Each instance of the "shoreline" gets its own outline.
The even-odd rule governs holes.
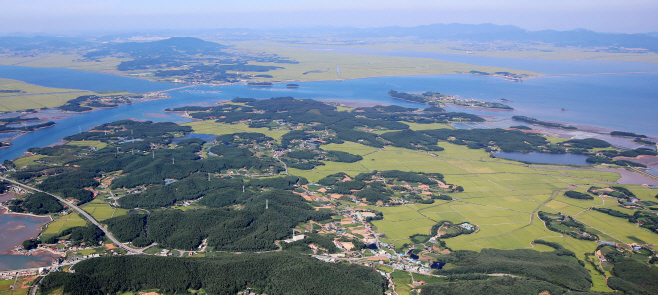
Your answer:
[[[50,218],[49,222],[55,221],[54,220],[51,215],[37,215],[29,213],[25,213],[13,212],[9,211],[9,208],[5,206],[0,205],[0,215],[15,217],[22,217],[43,218]]]
[[[49,111],[56,111],[56,113],[50,113],[49,116],[55,116],[55,118],[47,118],[52,121],[46,121],[46,122],[53,122],[54,124],[37,128],[30,131],[22,131],[18,129],[12,130],[8,130],[5,132],[19,132],[21,133],[5,141],[10,143],[17,138],[26,134],[34,132],[41,129],[51,127],[57,124],[57,120],[73,117],[80,114],[91,113],[95,111],[106,109],[112,109],[131,104],[167,99],[172,97],[167,95],[161,96],[159,95],[167,92],[183,88],[198,86],[199,85],[189,85],[187,86],[149,93],[155,94],[151,97],[147,98],[137,99],[133,102],[129,103],[121,103],[116,105],[118,106],[103,108],[94,108],[90,110],[79,112],[58,111],[57,107],[45,109],[35,113],[24,114],[16,118],[21,118],[25,116],[32,116],[30,118],[36,118],[45,121],[39,115],[44,114]],[[0,147],[0,149],[11,147],[11,145]]]

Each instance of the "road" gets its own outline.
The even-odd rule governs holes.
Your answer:
[[[119,247],[124,250],[129,254],[142,254],[142,252],[138,250],[133,249],[127,246],[120,242],[96,220],[92,216],[82,209],[58,196],[52,194],[20,183],[0,176],[0,179],[7,181],[24,188],[35,191],[44,193],[54,197],[64,204],[73,209],[83,216],[93,224],[103,231],[108,238],[115,244]]]

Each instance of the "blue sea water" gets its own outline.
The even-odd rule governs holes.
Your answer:
[[[167,108],[189,105],[214,103],[220,100],[229,100],[235,97],[251,97],[261,99],[280,96],[292,96],[296,98],[310,98],[341,102],[355,102],[365,104],[394,104],[422,109],[425,105],[393,99],[388,94],[389,90],[418,93],[428,91],[433,91],[486,101],[499,102],[503,98],[512,102],[503,102],[513,107],[512,111],[480,109],[447,108],[452,111],[463,111],[496,118],[508,118],[515,115],[522,115],[546,120],[603,127],[612,130],[628,131],[658,137],[658,118],[655,114],[658,109],[658,74],[622,74],[616,75],[547,76],[514,82],[495,77],[464,75],[446,75],[383,77],[337,81],[305,82],[298,88],[286,88],[284,82],[271,87],[251,87],[247,85],[202,86],[169,92],[171,98],[128,105],[81,114],[59,120],[55,126],[24,135],[12,141],[14,146],[0,150],[0,160],[17,158],[29,148],[46,146],[60,141],[63,137],[77,133],[79,129],[88,130],[99,124],[130,118],[143,120],[185,122],[190,120],[162,111]],[[123,90],[133,92],[157,91],[174,88],[181,85],[152,82],[144,80],[67,69],[0,66],[0,77],[20,80],[43,86],[94,90]],[[658,64],[628,62],[576,61],[487,58],[474,56],[452,55],[438,55],[434,58],[451,59],[469,63],[504,67],[504,61],[510,67],[554,73],[619,73],[658,70]],[[398,54],[427,54],[402,52]]]

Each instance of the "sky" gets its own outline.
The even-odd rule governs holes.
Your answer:
[[[261,28],[310,27],[314,26],[357,27],[411,26],[439,23],[462,23],[469,24],[492,23],[499,25],[513,25],[529,30],[568,30],[583,28],[599,32],[643,33],[658,31],[658,0],[652,0],[274,0],[191,0],[187,1],[175,0],[0,0],[0,33],[21,32],[25,33],[44,32],[52,33],[75,32],[175,29]]]

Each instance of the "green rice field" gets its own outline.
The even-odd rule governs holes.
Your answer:
[[[82,206],[81,208],[93,216],[96,220],[100,221],[114,217],[116,217],[127,214],[128,210],[119,208],[113,208],[107,203],[101,200],[96,199]]]
[[[47,225],[47,229],[42,233],[45,235],[51,235],[60,233],[65,230],[69,228],[80,226],[86,226],[86,221],[76,214],[72,213],[62,217],[58,220]]]
[[[592,229],[619,242],[632,243],[631,236],[650,243],[658,244],[658,236],[624,220],[587,209],[594,206],[624,211],[611,199],[578,200],[565,197],[562,193],[569,188],[584,192],[589,186],[596,185],[602,186],[620,178],[617,173],[586,170],[566,170],[537,168],[502,159],[491,159],[481,150],[471,150],[466,147],[440,142],[445,151],[431,153],[391,147],[377,149],[354,143],[326,145],[323,149],[347,151],[363,155],[364,159],[356,163],[328,163],[313,170],[298,170],[290,169],[290,173],[306,177],[311,181],[315,181],[327,175],[338,172],[344,172],[352,176],[362,172],[377,170],[398,170],[442,173],[448,183],[460,185],[466,190],[462,193],[452,193],[453,201],[443,201],[430,205],[415,205],[375,208],[385,214],[383,220],[373,222],[380,232],[384,232],[386,241],[399,245],[410,242],[409,236],[415,234],[428,234],[432,225],[441,220],[448,220],[456,223],[467,222],[478,225],[480,230],[473,234],[460,236],[445,240],[452,249],[465,249],[478,250],[484,248],[514,249],[535,247],[530,243],[536,239],[558,238],[571,241],[564,246],[582,254],[593,250],[597,243],[579,241],[548,230],[535,214],[539,210],[556,213],[560,212],[572,216]],[[625,186],[637,193],[638,198],[650,200],[658,192],[639,186]],[[577,249],[570,244],[578,244]]]

